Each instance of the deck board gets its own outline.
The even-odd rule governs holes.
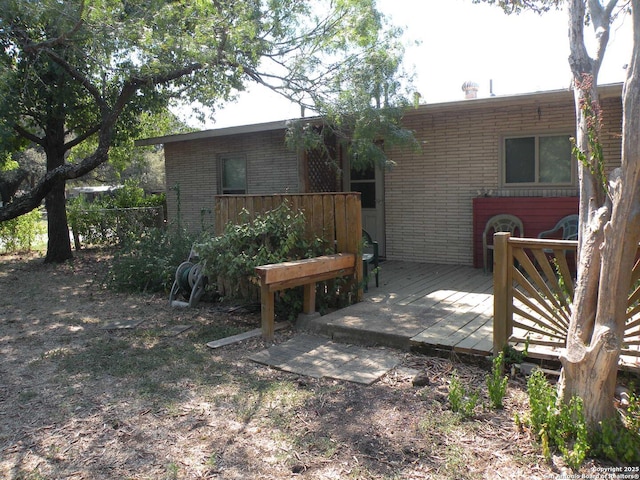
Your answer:
[[[492,352],[492,317],[493,311],[492,276],[478,269],[460,265],[416,264],[406,262],[388,261],[380,265],[380,288],[370,287],[365,296],[365,301],[393,306],[413,308],[421,314],[437,318],[410,341],[415,345],[424,344],[458,351],[490,356]]]

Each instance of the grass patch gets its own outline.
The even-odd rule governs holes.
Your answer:
[[[190,384],[212,386],[224,381],[219,372],[223,372],[223,366],[212,361],[209,349],[204,345],[187,341],[162,338],[152,332],[146,331],[130,337],[122,338],[109,337],[92,339],[81,349],[65,349],[40,361],[48,360],[57,362],[59,374],[98,379],[102,377],[113,377],[124,380],[123,384],[135,394],[155,401],[170,402],[179,399],[184,392],[183,380],[188,379]]]
[[[32,390],[28,390],[20,392],[18,397],[21,403],[25,403],[30,401],[38,396],[37,392],[31,391]]]
[[[196,342],[210,342],[242,333],[250,330],[250,328],[231,325],[220,325],[212,323],[199,326],[188,333],[188,338]]]
[[[481,480],[483,477],[479,474],[475,474],[469,471],[469,459],[466,457],[465,452],[459,445],[451,444],[446,447],[445,451],[444,466],[438,471],[446,477],[444,478],[459,480],[472,480],[476,479]]]
[[[448,410],[444,410],[439,415],[426,417],[421,420],[418,426],[420,432],[425,436],[444,435],[452,433],[462,422],[462,417],[458,414]]]

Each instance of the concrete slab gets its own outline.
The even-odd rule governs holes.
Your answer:
[[[248,357],[253,361],[286,371],[316,378],[331,378],[369,385],[400,363],[401,357],[395,352],[384,349],[369,348],[353,345],[336,343],[324,337],[306,334],[300,334],[281,344],[271,347]]]

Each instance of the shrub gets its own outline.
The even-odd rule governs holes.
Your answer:
[[[105,246],[121,244],[127,241],[134,241],[147,230],[157,227],[159,223],[158,215],[163,213],[158,207],[164,206],[165,194],[145,196],[144,190],[131,181],[127,181],[123,187],[118,189],[111,195],[104,195],[92,202],[88,202],[84,197],[80,196],[69,201],[67,207],[69,223],[76,239],[81,237],[83,242],[87,244]],[[156,207],[155,211],[149,207]]]
[[[505,395],[508,382],[508,376],[503,375],[504,369],[504,356],[502,352],[498,356],[493,359],[493,362],[491,375],[487,375],[486,382],[491,406],[494,408],[499,409],[503,408],[503,400]]]
[[[153,228],[133,242],[129,242],[116,252],[108,283],[109,287],[119,291],[158,292],[169,291],[174,280],[176,269],[187,257],[193,244],[199,240],[200,236],[172,226],[166,229],[162,228]]]
[[[640,400],[635,393],[631,393],[629,400],[629,405],[623,418],[617,418],[603,422],[599,425],[599,429],[596,433],[593,444],[594,448],[594,454],[615,462],[625,462],[629,464],[640,464]]]
[[[223,234],[197,245],[199,256],[206,261],[206,272],[211,280],[217,279],[219,291],[227,297],[250,301],[258,298],[257,278],[255,274],[255,267],[262,265],[318,256],[327,252],[324,242],[317,238],[310,240],[305,239],[305,218],[302,212],[293,212],[287,203],[283,203],[274,209],[263,214],[258,214],[251,220],[246,212],[240,224],[227,224]],[[302,288],[279,291],[276,307],[278,315],[292,318],[302,310]],[[333,295],[336,291],[319,288],[318,303],[326,301],[323,297]],[[339,281],[332,285],[340,285]]]
[[[39,208],[28,213],[7,221],[0,222],[0,247],[6,252],[30,251],[38,235],[44,234],[46,230],[42,220],[42,213]]]
[[[582,400],[577,397],[572,398],[568,404],[558,402],[556,388],[550,385],[542,371],[536,369],[528,379],[527,387],[530,405],[529,423],[535,435],[541,442],[545,458],[550,459],[552,448],[557,448],[569,466],[574,469],[580,467],[590,450],[590,444],[587,437],[587,428],[584,416]]]
[[[449,403],[452,411],[460,414],[464,417],[471,417],[477,405],[479,396],[477,392],[472,391],[468,392],[465,387],[461,383],[456,370],[454,370],[451,377],[448,395]]]

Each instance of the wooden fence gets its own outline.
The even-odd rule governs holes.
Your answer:
[[[531,239],[511,237],[509,233],[495,233],[494,238],[494,320],[493,331],[495,356],[508,344],[524,344],[528,342],[531,356],[554,359],[565,345],[567,332],[572,310],[572,301],[575,283],[576,241]],[[627,320],[621,354],[621,365],[640,369],[640,287],[631,287],[627,311]],[[636,262],[633,272],[632,286],[640,277],[640,262]]]
[[[292,210],[304,212],[306,227],[305,235],[309,238],[321,238],[331,245],[335,245],[335,253],[353,253],[360,256],[362,252],[362,225],[360,193],[356,192],[339,193],[289,194],[263,195],[220,195],[215,197],[215,235],[221,234],[228,222],[239,223],[244,218],[254,219],[256,215],[269,211],[286,202]],[[356,262],[356,268],[354,281],[359,285],[363,277],[362,262]],[[361,300],[363,291],[359,290],[357,301]]]

